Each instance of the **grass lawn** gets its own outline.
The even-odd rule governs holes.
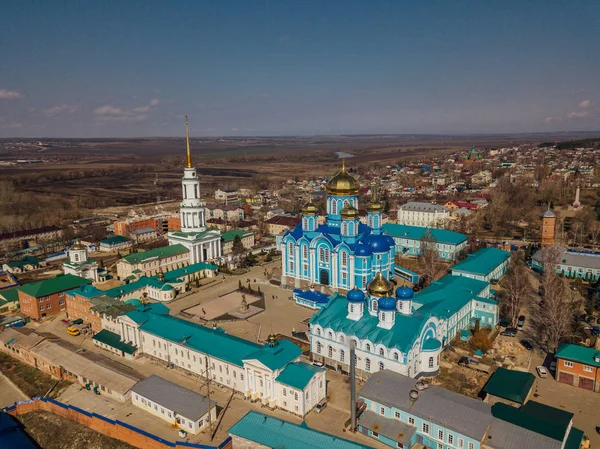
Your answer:
[[[52,377],[4,353],[0,353],[0,366],[2,373],[6,376],[24,393],[30,397],[41,397],[57,382]],[[60,381],[48,396],[52,398],[56,397],[60,392],[71,383],[67,381]]]

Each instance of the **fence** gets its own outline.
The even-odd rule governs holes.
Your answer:
[[[64,404],[49,398],[34,398],[31,400],[18,402],[4,410],[8,413],[15,416],[35,411],[44,411],[52,413],[80,424],[106,436],[120,440],[141,449],[168,449],[172,448],[179,449],[187,448],[198,449],[232,449],[231,436],[217,446],[206,445],[179,441],[171,442],[121,421],[110,419],[95,413],[91,413],[74,406]]]

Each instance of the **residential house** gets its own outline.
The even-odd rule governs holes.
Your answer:
[[[597,392],[600,392],[600,350],[573,344],[562,343],[555,354],[557,360],[556,369],[556,379],[560,382]]]

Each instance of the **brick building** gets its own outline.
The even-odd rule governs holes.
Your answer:
[[[46,317],[55,315],[66,310],[65,292],[78,288],[83,285],[92,284],[91,280],[68,274],[57,276],[54,278],[24,285],[18,289],[19,301],[21,312],[33,319],[38,320]]]
[[[557,360],[556,373],[556,378],[559,382],[598,392],[600,392],[600,350],[585,347],[577,345],[564,343],[560,346],[555,355]]]
[[[155,218],[140,218],[138,219],[128,219],[120,221],[116,221],[113,223],[114,229],[114,234],[129,237],[133,231],[150,228],[159,231],[159,221]]]

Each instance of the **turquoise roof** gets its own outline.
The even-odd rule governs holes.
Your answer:
[[[162,259],[189,252],[189,251],[183,244],[177,244],[153,249],[152,250],[130,254],[124,257],[122,260],[132,264],[140,263],[152,258]]]
[[[473,299],[477,300],[484,299],[477,296],[488,287],[489,283],[461,276],[446,275],[438,281],[432,282],[430,286],[415,295],[413,299],[413,304],[421,314],[429,313],[439,317],[448,318],[457,312]]]
[[[148,286],[162,290],[170,290],[174,288],[167,283],[161,283],[156,276],[150,277],[141,276],[138,280],[106,290],[101,290],[90,285],[76,289],[68,293],[72,296],[75,294],[88,298],[92,298],[103,295],[113,298],[117,298],[122,296],[142,289]]]
[[[464,260],[452,267],[452,271],[458,271],[480,275],[487,276],[500,265],[510,258],[510,253],[496,248],[483,248],[472,254],[470,254]]]
[[[138,327],[143,331],[179,344],[241,367],[243,366],[243,360],[250,360],[255,359],[272,370],[280,369],[300,356],[302,351],[299,347],[287,340],[279,341],[274,347],[264,346],[225,333],[221,330],[212,329],[195,323],[171,316],[161,311],[156,311],[156,307],[161,306],[168,311],[167,307],[160,303],[154,303],[125,314],[141,326]]]
[[[254,411],[250,411],[229,429],[229,433],[270,448],[301,449],[373,449],[367,446],[329,434],[310,429],[305,423],[297,424]]]
[[[114,245],[123,244],[131,241],[130,240],[130,239],[126,237],[119,235],[118,235],[102,240],[98,243],[110,246]]]
[[[404,225],[387,223],[383,225],[383,232],[391,237],[415,240],[420,240],[427,230],[430,232],[437,243],[456,245],[466,241],[467,239],[466,235],[447,230],[430,228]]]
[[[116,334],[105,329],[103,329],[92,337],[94,341],[95,340],[102,343],[122,351],[128,354],[133,354],[138,348],[126,342],[121,341],[120,336]]]
[[[303,390],[317,373],[325,370],[303,362],[295,362],[287,365],[281,373],[277,376],[276,381],[283,384],[299,390]]]
[[[337,332],[343,332],[347,335],[352,335],[362,339],[367,339],[376,344],[380,343],[389,348],[395,347],[404,352],[408,351],[415,340],[418,336],[428,317],[417,313],[410,315],[396,314],[394,326],[389,330],[378,327],[379,319],[366,312],[361,319],[357,321],[347,319],[347,297],[337,294],[329,301],[328,305],[320,309],[310,320],[311,325],[319,325],[324,328],[330,328]]]
[[[580,363],[591,366],[600,367],[600,361],[596,361],[595,356],[600,360],[600,351],[593,348],[590,348],[573,344],[563,343],[559,347],[555,355],[556,358],[564,359]]]
[[[172,282],[186,275],[195,273],[200,271],[209,270],[214,271],[218,269],[218,267],[212,264],[204,262],[198,262],[200,263],[193,264],[180,268],[174,270],[168,271],[164,273],[164,277],[166,282]]]
[[[23,285],[18,289],[22,292],[31,296],[36,297],[51,295],[57,293],[79,288],[81,286],[92,283],[92,280],[69,274],[63,274],[52,278],[37,282]]]
[[[426,351],[434,351],[438,349],[442,346],[442,343],[437,339],[433,338],[429,338],[424,342],[423,346],[423,350]]]

